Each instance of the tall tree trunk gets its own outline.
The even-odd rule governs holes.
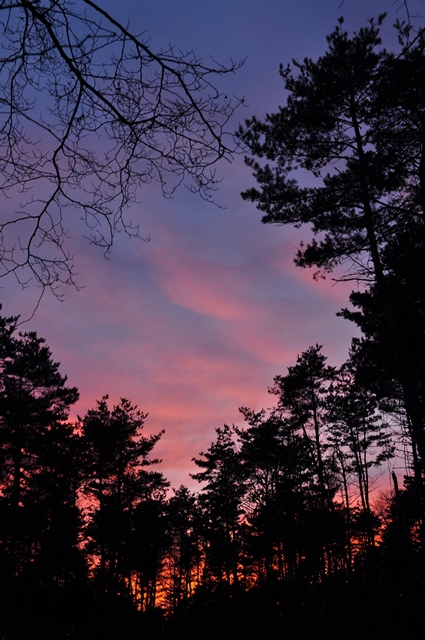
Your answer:
[[[425,444],[424,421],[416,387],[411,376],[402,343],[394,306],[392,293],[389,289],[387,280],[384,274],[374,226],[372,209],[367,177],[368,173],[368,165],[365,154],[356,109],[354,92],[351,96],[351,112],[352,124],[354,129],[359,163],[360,177],[360,185],[364,216],[364,221],[372,260],[379,299],[386,319],[389,335],[403,393],[406,409],[411,420],[413,434],[417,443],[419,455],[421,459],[422,472],[425,472]]]

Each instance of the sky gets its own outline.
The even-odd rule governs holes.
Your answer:
[[[196,484],[188,474],[197,470],[191,459],[207,449],[215,437],[215,429],[226,423],[243,424],[238,408],[245,405],[257,410],[274,403],[267,390],[276,375],[284,374],[306,348],[319,342],[332,365],[340,365],[346,358],[355,327],[334,314],[347,304],[352,285],[312,280],[312,272],[294,267],[294,252],[307,231],[260,224],[261,215],[254,205],[243,201],[239,192],[255,184],[240,155],[231,163],[221,162],[216,169],[223,179],[214,198],[219,206],[205,202],[182,187],[172,199],[164,199],[154,183],[141,189],[132,216],[139,222],[141,235],[151,237],[149,243],[119,235],[107,260],[101,251],[76,235],[70,238],[81,290],[66,289],[64,302],[46,294],[35,316],[20,329],[35,332],[44,337],[69,384],[78,386],[81,396],[71,415],[72,420],[95,406],[95,401],[108,393],[112,404],[124,396],[149,414],[144,430],[148,434],[166,430],[154,453],[163,459],[160,467],[174,488],[183,483],[195,490]],[[262,0],[159,0],[154,3],[126,0],[119,3],[104,0],[101,4],[123,23],[129,18],[132,30],[149,36],[151,48],[166,48],[169,42],[183,50],[192,50],[207,62],[209,56],[225,64],[247,58],[242,69],[218,82],[224,92],[245,98],[245,105],[236,113],[230,127],[231,132],[247,117],[274,112],[285,99],[278,69],[293,58],[318,57],[326,50],[326,35],[331,32],[342,14],[349,32],[365,24],[368,19],[388,10],[387,27],[389,41],[395,38],[390,28],[397,17],[404,18],[403,10],[389,0]],[[3,314],[30,317],[38,291],[29,288],[22,291],[11,281],[2,282],[0,292]],[[413,12],[422,7],[420,1],[409,4]]]

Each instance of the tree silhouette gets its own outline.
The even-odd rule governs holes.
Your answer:
[[[242,505],[242,499],[245,489],[243,481],[243,470],[240,458],[237,453],[231,427],[224,424],[224,428],[216,428],[217,438],[205,453],[200,453],[201,458],[193,458],[194,463],[202,470],[197,473],[190,475],[199,482],[205,482],[199,502],[203,515],[203,536],[206,542],[205,568],[204,573],[211,586],[215,583],[228,585],[238,584],[239,536],[239,527],[243,510]]]
[[[237,429],[241,447],[241,455],[246,477],[247,495],[245,499],[247,516],[250,528],[247,532],[253,563],[257,565],[257,580],[268,583],[272,589],[278,581],[293,582],[296,574],[298,561],[305,551],[302,546],[300,525],[303,521],[312,496],[311,488],[314,473],[309,442],[302,431],[278,409],[273,409],[268,417],[264,411],[257,413],[243,407],[241,411],[249,427]],[[317,503],[317,495],[312,499]]]
[[[242,197],[255,201],[264,213],[263,223],[310,225],[314,235],[313,240],[302,244],[295,257],[299,266],[318,266],[318,276],[344,265],[348,268],[344,275],[337,271],[337,278],[370,283],[375,287],[378,301],[387,325],[389,338],[423,468],[425,463],[425,443],[424,416],[419,397],[418,382],[410,367],[395,304],[396,293],[386,260],[386,252],[393,237],[413,227],[422,239],[424,231],[425,199],[425,127],[423,89],[425,73],[424,32],[420,30],[413,42],[408,42],[409,29],[398,28],[402,46],[398,55],[382,50],[379,29],[383,16],[350,38],[341,23],[328,37],[328,51],[316,61],[309,59],[293,63],[294,69],[280,67],[288,97],[285,105],[261,122],[253,117],[239,133],[251,154],[246,163],[253,168],[259,187],[246,190]],[[301,168],[309,171],[313,186],[303,186],[296,172]],[[263,157],[273,164],[262,164]]]
[[[373,467],[377,467],[394,456],[394,446],[389,428],[378,412],[378,405],[376,395],[361,386],[355,378],[355,364],[348,362],[341,369],[333,382],[329,399],[327,420],[329,435],[329,441],[336,452],[337,459],[346,483],[348,474],[354,473],[360,501],[360,514],[356,514],[357,521],[363,521],[366,535],[366,547],[374,547],[374,523],[376,523],[370,501],[371,484],[370,471]],[[346,502],[348,498],[348,489],[345,485]],[[356,509],[351,508],[350,520]],[[348,502],[346,508],[350,509]]]
[[[21,504],[25,493],[30,489],[38,470],[39,459],[43,452],[42,441],[49,439],[51,430],[60,429],[56,425],[67,418],[69,407],[78,400],[78,389],[65,386],[67,378],[59,373],[59,364],[52,360],[51,353],[44,340],[32,332],[20,334],[8,340],[9,344],[3,357],[0,375],[0,410],[1,456],[2,461],[1,476],[2,491],[7,503],[7,515],[3,527],[1,554],[2,560],[6,551],[11,557],[12,568],[14,567],[17,538],[16,528]]]
[[[1,320],[0,411],[0,533],[1,537],[0,558],[0,596],[4,627],[10,631],[27,625],[25,633],[38,627],[47,633],[69,625],[64,613],[72,599],[76,583],[81,587],[86,577],[85,564],[78,547],[81,522],[77,501],[78,484],[80,480],[77,443],[72,425],[66,423],[70,406],[78,400],[77,389],[66,386],[67,378],[59,373],[59,364],[52,360],[51,353],[44,340],[33,333],[15,334],[17,318]],[[33,597],[24,608],[24,614],[20,619],[18,613],[22,609],[22,600],[29,591]]]
[[[167,554],[167,578],[168,604],[170,612],[174,614],[178,611],[187,608],[188,603],[200,581],[200,562],[201,558],[199,532],[197,526],[199,515],[195,496],[182,484],[169,499],[167,508],[168,518],[167,530],[171,540],[170,548]]]
[[[208,200],[217,182],[213,166],[220,158],[230,158],[232,138],[225,133],[228,120],[240,102],[221,94],[214,84],[215,77],[235,71],[241,65],[232,63],[227,67],[215,63],[205,64],[191,52],[186,54],[172,47],[157,52],[149,48],[145,36],[133,32],[93,0],[80,0],[79,5],[63,0],[48,3],[35,0],[6,1],[0,5],[2,50],[0,58],[0,105],[1,190],[4,197],[20,202],[18,211],[6,206],[0,227],[0,276],[13,274],[24,287],[31,278],[42,288],[49,287],[58,293],[61,283],[75,283],[72,257],[66,243],[70,225],[75,226],[76,211],[85,223],[89,239],[107,252],[111,249],[116,231],[124,230],[129,236],[139,236],[139,222],[133,222],[124,212],[137,196],[138,187],[153,180],[159,182],[164,195],[170,196],[182,182]]]
[[[410,416],[405,413],[396,362],[391,347],[390,337],[376,287],[372,286],[364,291],[354,291],[349,298],[355,310],[344,309],[340,312],[341,316],[355,322],[360,328],[364,337],[353,341],[353,356],[356,360],[357,376],[363,385],[372,391],[380,401],[384,410],[403,426],[404,439],[409,441],[417,482],[422,482],[422,472],[416,432],[412,428]],[[384,258],[393,297],[394,312],[400,331],[400,340],[411,377],[415,380],[415,392],[422,414],[425,414],[424,374],[425,366],[424,316],[425,312],[425,286],[421,275],[424,267],[424,236],[420,226],[410,219],[402,231],[393,234],[384,253]]]
[[[167,484],[161,473],[145,471],[145,467],[159,461],[148,457],[163,433],[147,437],[141,434],[147,414],[141,412],[127,400],[123,399],[110,410],[108,406],[108,396],[104,396],[97,404],[96,409],[89,410],[80,421],[81,438],[86,455],[86,474],[84,490],[87,496],[92,499],[86,533],[88,540],[87,551],[95,563],[100,594],[107,593],[112,596],[131,593],[131,571],[141,569],[132,565],[135,555],[133,538],[138,536],[142,555],[149,556],[149,548],[144,550],[140,530],[143,510],[147,509],[147,502],[152,508],[163,499]],[[152,522],[153,527],[154,517],[147,516]]]
[[[329,460],[325,459],[326,442],[324,440],[324,429],[326,422],[326,401],[330,384],[335,374],[335,370],[326,364],[326,356],[321,352],[322,346],[316,345],[298,356],[296,365],[288,368],[288,374],[284,376],[276,376],[272,392],[280,396],[279,403],[281,409],[289,412],[298,429],[302,430],[310,447],[321,496],[322,505],[324,510],[330,507],[334,491],[329,470]]]

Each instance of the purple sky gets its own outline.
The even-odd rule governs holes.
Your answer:
[[[195,470],[191,459],[211,444],[216,426],[241,421],[238,406],[250,406],[256,409],[272,404],[266,390],[276,374],[284,374],[299,354],[313,344],[322,344],[331,364],[338,365],[345,361],[354,327],[334,314],[346,304],[350,286],[313,281],[309,272],[294,267],[293,256],[298,243],[307,232],[261,225],[259,212],[238,194],[254,182],[239,156],[232,165],[224,163],[217,168],[223,179],[216,199],[225,209],[206,203],[182,188],[171,201],[163,199],[154,184],[141,191],[132,216],[140,222],[141,234],[152,237],[149,244],[119,236],[109,260],[103,260],[102,252],[76,236],[72,240],[81,291],[67,290],[64,303],[46,295],[35,318],[21,328],[43,335],[70,383],[79,387],[82,397],[73,414],[82,414],[106,393],[114,403],[124,396],[149,413],[145,432],[166,431],[156,453],[163,457],[162,470],[175,488],[182,483],[194,486],[187,473]],[[341,9],[341,0],[159,0],[141,5],[140,0],[123,0],[118,4],[109,0],[101,4],[122,22],[131,17],[132,30],[148,34],[152,48],[173,44],[207,59],[209,55],[223,63],[249,56],[242,70],[222,80],[223,91],[246,97],[247,108],[237,112],[232,129],[245,117],[273,112],[283,100],[279,63],[307,56],[316,57],[326,50],[326,37],[342,14],[350,31],[366,23],[367,19],[388,10],[388,28],[398,16],[390,0],[345,0]],[[22,291],[6,280],[0,294],[4,314],[29,317],[37,291]],[[420,2],[411,2],[413,11]]]

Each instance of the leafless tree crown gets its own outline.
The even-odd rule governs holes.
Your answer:
[[[0,188],[3,198],[0,222],[0,278],[13,273],[23,287],[34,280],[43,290],[48,286],[59,295],[62,283],[75,284],[73,261],[66,244],[70,221],[77,215],[86,223],[90,240],[109,252],[118,229],[136,237],[140,229],[125,214],[141,184],[158,180],[164,196],[171,195],[181,182],[208,200],[216,182],[214,164],[221,158],[230,158],[232,139],[227,137],[226,125],[240,101],[220,93],[213,83],[217,76],[235,71],[240,65],[232,62],[227,68],[214,62],[207,66],[191,52],[184,53],[171,47],[156,53],[152,51],[143,35],[136,35],[90,0],[0,0]]]

